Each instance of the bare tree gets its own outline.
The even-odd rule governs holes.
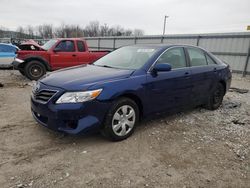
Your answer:
[[[53,29],[52,25],[46,24],[44,24],[43,27],[44,37],[47,38],[53,38]]]
[[[134,29],[133,31],[130,29],[126,29],[118,25],[110,27],[106,23],[102,25],[97,21],[90,21],[84,28],[79,26],[80,25],[68,25],[63,23],[59,26],[57,27],[53,27],[53,25],[49,24],[44,24],[36,26],[33,26],[29,25],[25,27],[21,26],[18,27],[15,34],[17,38],[30,38],[39,37],[49,39],[55,37],[65,38],[74,37],[86,37],[107,36],[140,36],[144,35],[144,31],[140,29]],[[2,37],[6,34],[0,29],[0,37]]]
[[[113,27],[113,36],[122,36],[124,32],[124,30],[121,26],[117,25],[118,26]]]
[[[19,38],[25,38],[24,29],[22,26],[19,26],[16,30],[17,34],[16,32],[16,37]]]
[[[49,24],[42,24],[44,25],[39,25],[37,28],[39,34],[42,38],[46,38],[50,39],[48,38],[53,38],[53,26]]]
[[[127,36],[131,36],[133,34],[132,30],[128,29],[124,31],[124,35]]]
[[[37,30],[40,37],[44,38],[43,27],[44,26],[40,25],[38,27],[37,25]]]
[[[0,37],[3,38],[5,37],[5,33],[7,29],[5,27],[1,26],[0,27]]]
[[[100,28],[99,23],[98,21],[94,21],[90,22],[85,28],[84,31],[84,36],[94,37],[99,35]]]
[[[34,38],[34,28],[30,25],[28,25],[25,30],[27,30],[24,32],[28,35],[29,35],[30,38]]]
[[[54,30],[54,33],[55,37],[63,38],[64,36],[64,31],[65,25],[63,22],[61,25]]]
[[[100,36],[108,36],[109,34],[109,30],[110,30],[108,25],[105,23],[105,24],[100,26]]]
[[[144,31],[140,29],[134,29],[133,34],[135,36],[143,36],[144,35]]]

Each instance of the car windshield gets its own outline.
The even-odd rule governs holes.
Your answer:
[[[52,39],[50,40],[43,45],[42,47],[44,50],[48,50],[58,41],[56,39]]]
[[[156,48],[143,47],[133,46],[126,46],[128,47],[124,47],[120,48],[98,60],[94,63],[94,65],[121,69],[138,69],[142,67],[156,51]]]

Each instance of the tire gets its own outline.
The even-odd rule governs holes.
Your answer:
[[[24,68],[24,72],[25,76],[31,80],[37,80],[43,76],[45,73],[46,75],[46,69],[45,65],[42,62],[35,60],[28,62],[27,63]]]
[[[23,69],[19,69],[19,71],[24,77],[25,75],[25,73]]]
[[[219,108],[219,107],[222,103],[225,92],[224,86],[220,83],[219,82],[213,91],[210,95],[208,99],[208,101],[205,107],[210,110],[215,110]]]
[[[106,115],[103,128],[101,130],[102,134],[108,138],[113,141],[120,141],[125,139],[132,135],[135,129],[139,119],[139,109],[136,103],[132,100],[128,98],[121,98],[115,101],[114,101],[112,106]]]

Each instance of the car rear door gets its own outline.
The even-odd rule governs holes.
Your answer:
[[[73,40],[62,40],[55,47],[53,52],[51,52],[51,63],[55,69],[57,69],[74,66],[78,65],[78,57],[77,57],[75,44]]]
[[[167,72],[158,72],[157,75],[153,74],[150,70],[147,74],[147,91],[146,89],[148,99],[150,106],[148,110],[152,112],[163,111],[170,111],[175,110],[176,107],[180,108],[189,106],[191,90],[192,88],[191,77],[191,73],[190,69],[187,65],[186,57],[184,52],[184,48],[180,47],[175,47],[165,51],[159,58],[155,64],[162,63],[167,63],[172,66],[172,70]]]
[[[188,60],[192,74],[191,76],[193,85],[192,92],[192,99],[193,103],[198,104],[196,105],[203,104],[206,102],[211,90],[212,90],[213,86],[215,83],[217,75],[216,74],[217,71],[216,64],[211,62],[208,64],[209,59],[208,55],[206,58],[206,52],[198,48],[192,47],[186,47],[187,57],[188,55]]]
[[[87,50],[85,46],[83,41],[79,40],[77,40],[76,43],[77,49],[77,53],[76,51],[78,61],[77,64],[79,65],[84,64],[88,64],[90,61],[90,54]]]

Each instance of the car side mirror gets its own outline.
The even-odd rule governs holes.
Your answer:
[[[172,68],[170,64],[166,63],[157,63],[154,67],[154,71],[159,72],[164,72],[171,71]]]

